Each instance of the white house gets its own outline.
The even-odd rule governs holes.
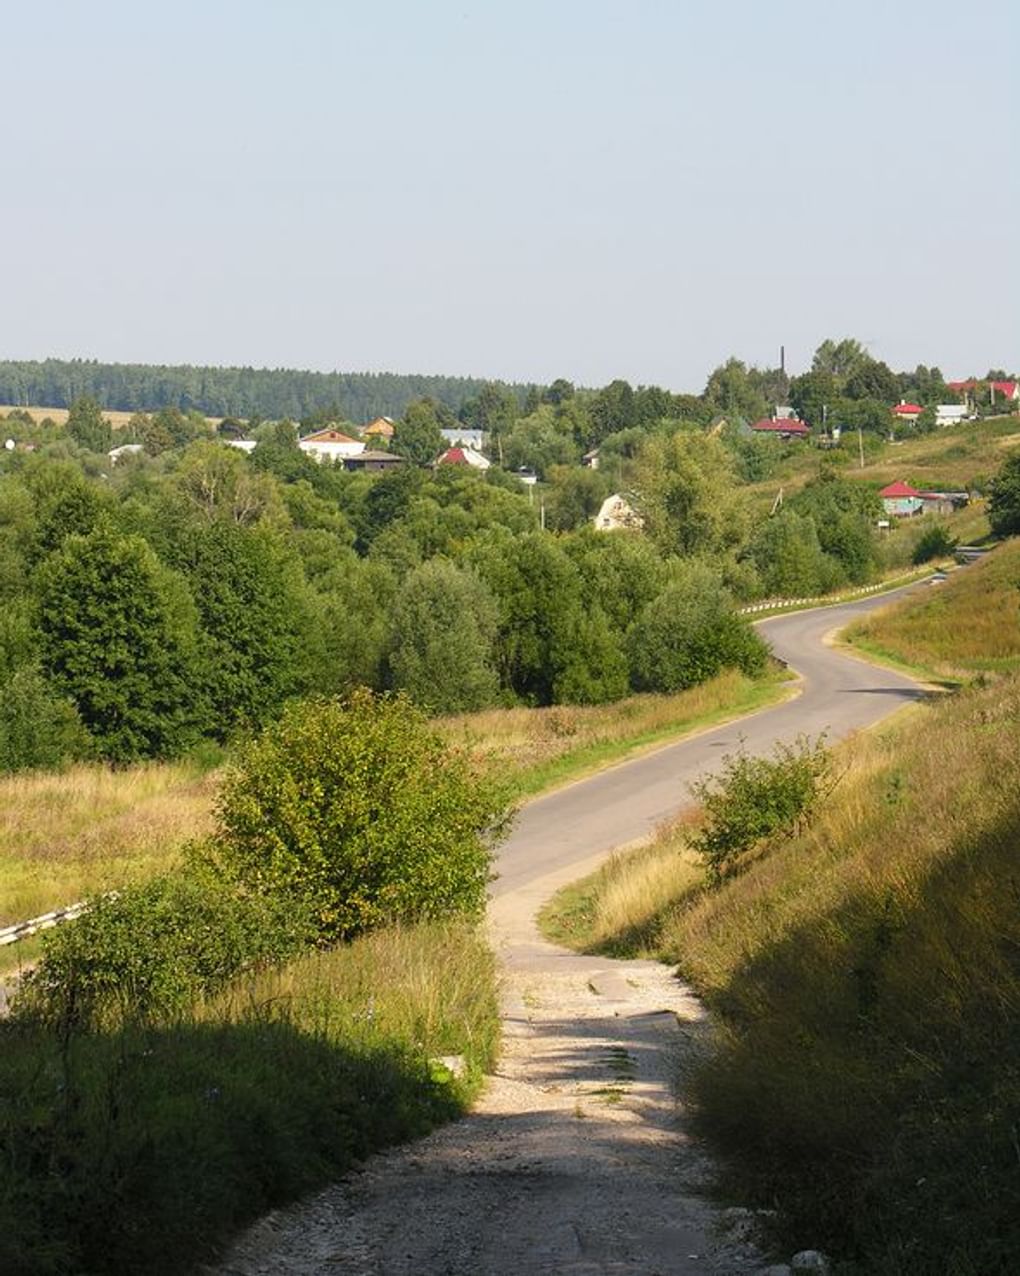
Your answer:
[[[621,493],[615,493],[606,498],[594,520],[594,525],[597,530],[609,531],[622,529],[637,530],[643,526],[643,520]]]
[[[961,423],[968,418],[970,410],[966,404],[941,404],[936,406],[936,425],[942,427]]]
[[[358,455],[365,450],[365,443],[332,429],[324,429],[298,440],[299,449],[312,457],[318,462],[340,460]]]

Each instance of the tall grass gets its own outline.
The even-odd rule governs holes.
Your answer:
[[[501,709],[443,719],[437,724],[449,742],[467,750],[481,766],[510,779],[516,794],[526,797],[679,735],[764,706],[783,697],[787,675],[773,672],[757,680],[730,669],[700,685],[672,695],[637,695],[608,705]]]
[[[275,972],[258,975],[166,1022],[146,1028],[128,1021],[102,1032],[62,1037],[28,1019],[0,1020],[0,1270],[7,1276],[49,1276],[65,1272],[175,1274],[211,1259],[236,1230],[266,1210],[326,1183],[378,1148],[418,1135],[463,1109],[495,1055],[498,1024],[492,956],[475,932],[460,925],[432,925],[380,932],[329,953],[316,953]],[[467,1072],[461,1081],[433,1062],[436,1055],[463,1054]]]
[[[1015,538],[999,545],[980,561],[952,573],[942,585],[914,594],[887,609],[874,612],[855,622],[843,633],[843,640],[867,653],[882,657],[944,679],[961,680],[976,674],[1020,668],[1020,539]]]
[[[82,765],[54,774],[29,773],[0,778],[0,927],[101,892],[145,879],[172,866],[185,845],[210,833],[218,776],[188,763],[152,764],[119,770]],[[684,732],[764,706],[784,695],[783,678],[774,674],[756,681],[731,670],[697,688],[672,696],[637,696],[606,706],[501,709],[437,720],[437,727],[450,743],[467,749],[482,770],[489,769],[510,780],[518,796],[528,796]],[[0,950],[0,970],[11,966],[28,951],[23,945]]]
[[[28,773],[0,777],[0,926],[15,922],[136,878],[148,876],[170,863],[185,842],[204,836],[211,828],[216,776],[187,763],[145,765],[121,770],[82,765],[57,773]]]
[[[1012,675],[935,704],[912,709],[885,730],[856,738],[840,751],[845,775],[812,830],[771,847],[716,891],[691,881],[673,830],[640,857],[654,878],[671,854],[682,866],[675,879],[664,873],[658,907],[639,890],[631,897],[621,884],[634,868],[623,861],[579,889],[597,926],[585,940],[627,948],[629,935],[679,967],[715,1010],[718,1031],[711,1059],[694,1075],[693,1092],[701,1128],[727,1156],[729,1186],[739,1197],[780,1210],[775,1225],[785,1245],[819,1244],[846,1259],[854,1271],[912,1276],[1010,1272],[1020,1264],[1020,906],[1016,856],[1020,833],[1020,676]]]

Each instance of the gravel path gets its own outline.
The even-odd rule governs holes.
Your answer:
[[[764,1262],[698,1191],[707,1167],[683,1131],[672,1085],[681,1052],[696,1050],[704,1016],[698,1001],[658,963],[584,958],[542,942],[531,922],[539,902],[593,865],[576,865],[494,900],[490,914],[493,939],[503,960],[504,1047],[498,1069],[471,1115],[412,1145],[373,1157],[362,1170],[303,1204],[267,1217],[245,1234],[218,1272],[219,1276],[433,1276],[506,1276],[640,1274],[742,1273],[760,1270]]]

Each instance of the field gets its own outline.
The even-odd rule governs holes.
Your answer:
[[[68,408],[29,406],[31,407],[20,407],[0,404],[0,418],[13,411],[26,411],[37,425],[47,420],[60,427],[66,426],[69,413]],[[114,430],[122,429],[128,426],[135,412],[103,409],[103,415]],[[212,425],[218,425],[222,418],[205,418]]]

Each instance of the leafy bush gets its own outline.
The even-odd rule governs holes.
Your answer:
[[[988,514],[992,530],[997,536],[1020,535],[1020,453],[1014,452],[1003,463],[989,485]]]
[[[255,890],[298,898],[311,909],[320,937],[325,941],[350,937],[390,920],[458,914],[479,915],[484,907],[493,840],[506,823],[505,802],[499,788],[472,773],[462,755],[452,752],[404,696],[380,696],[361,689],[346,699],[296,705],[241,752],[240,761],[225,780],[218,808],[222,829],[216,843],[222,862]]]
[[[639,690],[672,693],[700,684],[726,668],[736,668],[751,677],[764,671],[769,649],[746,620],[734,612],[728,593],[710,571],[693,568],[648,604],[628,631],[627,644],[633,685]]]
[[[818,802],[831,771],[831,759],[821,737],[813,743],[801,736],[793,745],[777,743],[771,758],[748,756],[744,751],[724,757],[722,774],[695,783],[691,788],[704,807],[706,822],[692,840],[692,846],[705,862],[710,878],[717,883],[733,869],[740,857],[771,836],[791,836],[801,831]]]
[[[937,522],[925,530],[920,537],[913,551],[912,560],[913,565],[920,565],[937,558],[944,557],[952,553],[957,544],[957,540],[951,535],[943,524]]]
[[[217,991],[243,971],[283,960],[299,951],[310,939],[306,917],[289,900],[246,893],[197,860],[179,875],[158,878],[146,884],[93,900],[85,914],[46,935],[43,957],[17,1002],[20,1013],[71,1028],[89,1029],[124,1021],[167,1022],[201,997]]]
[[[0,691],[0,773],[31,769],[54,769],[72,760],[88,757],[91,749],[91,741],[73,705],[57,695],[37,670],[27,667],[18,670]]]

